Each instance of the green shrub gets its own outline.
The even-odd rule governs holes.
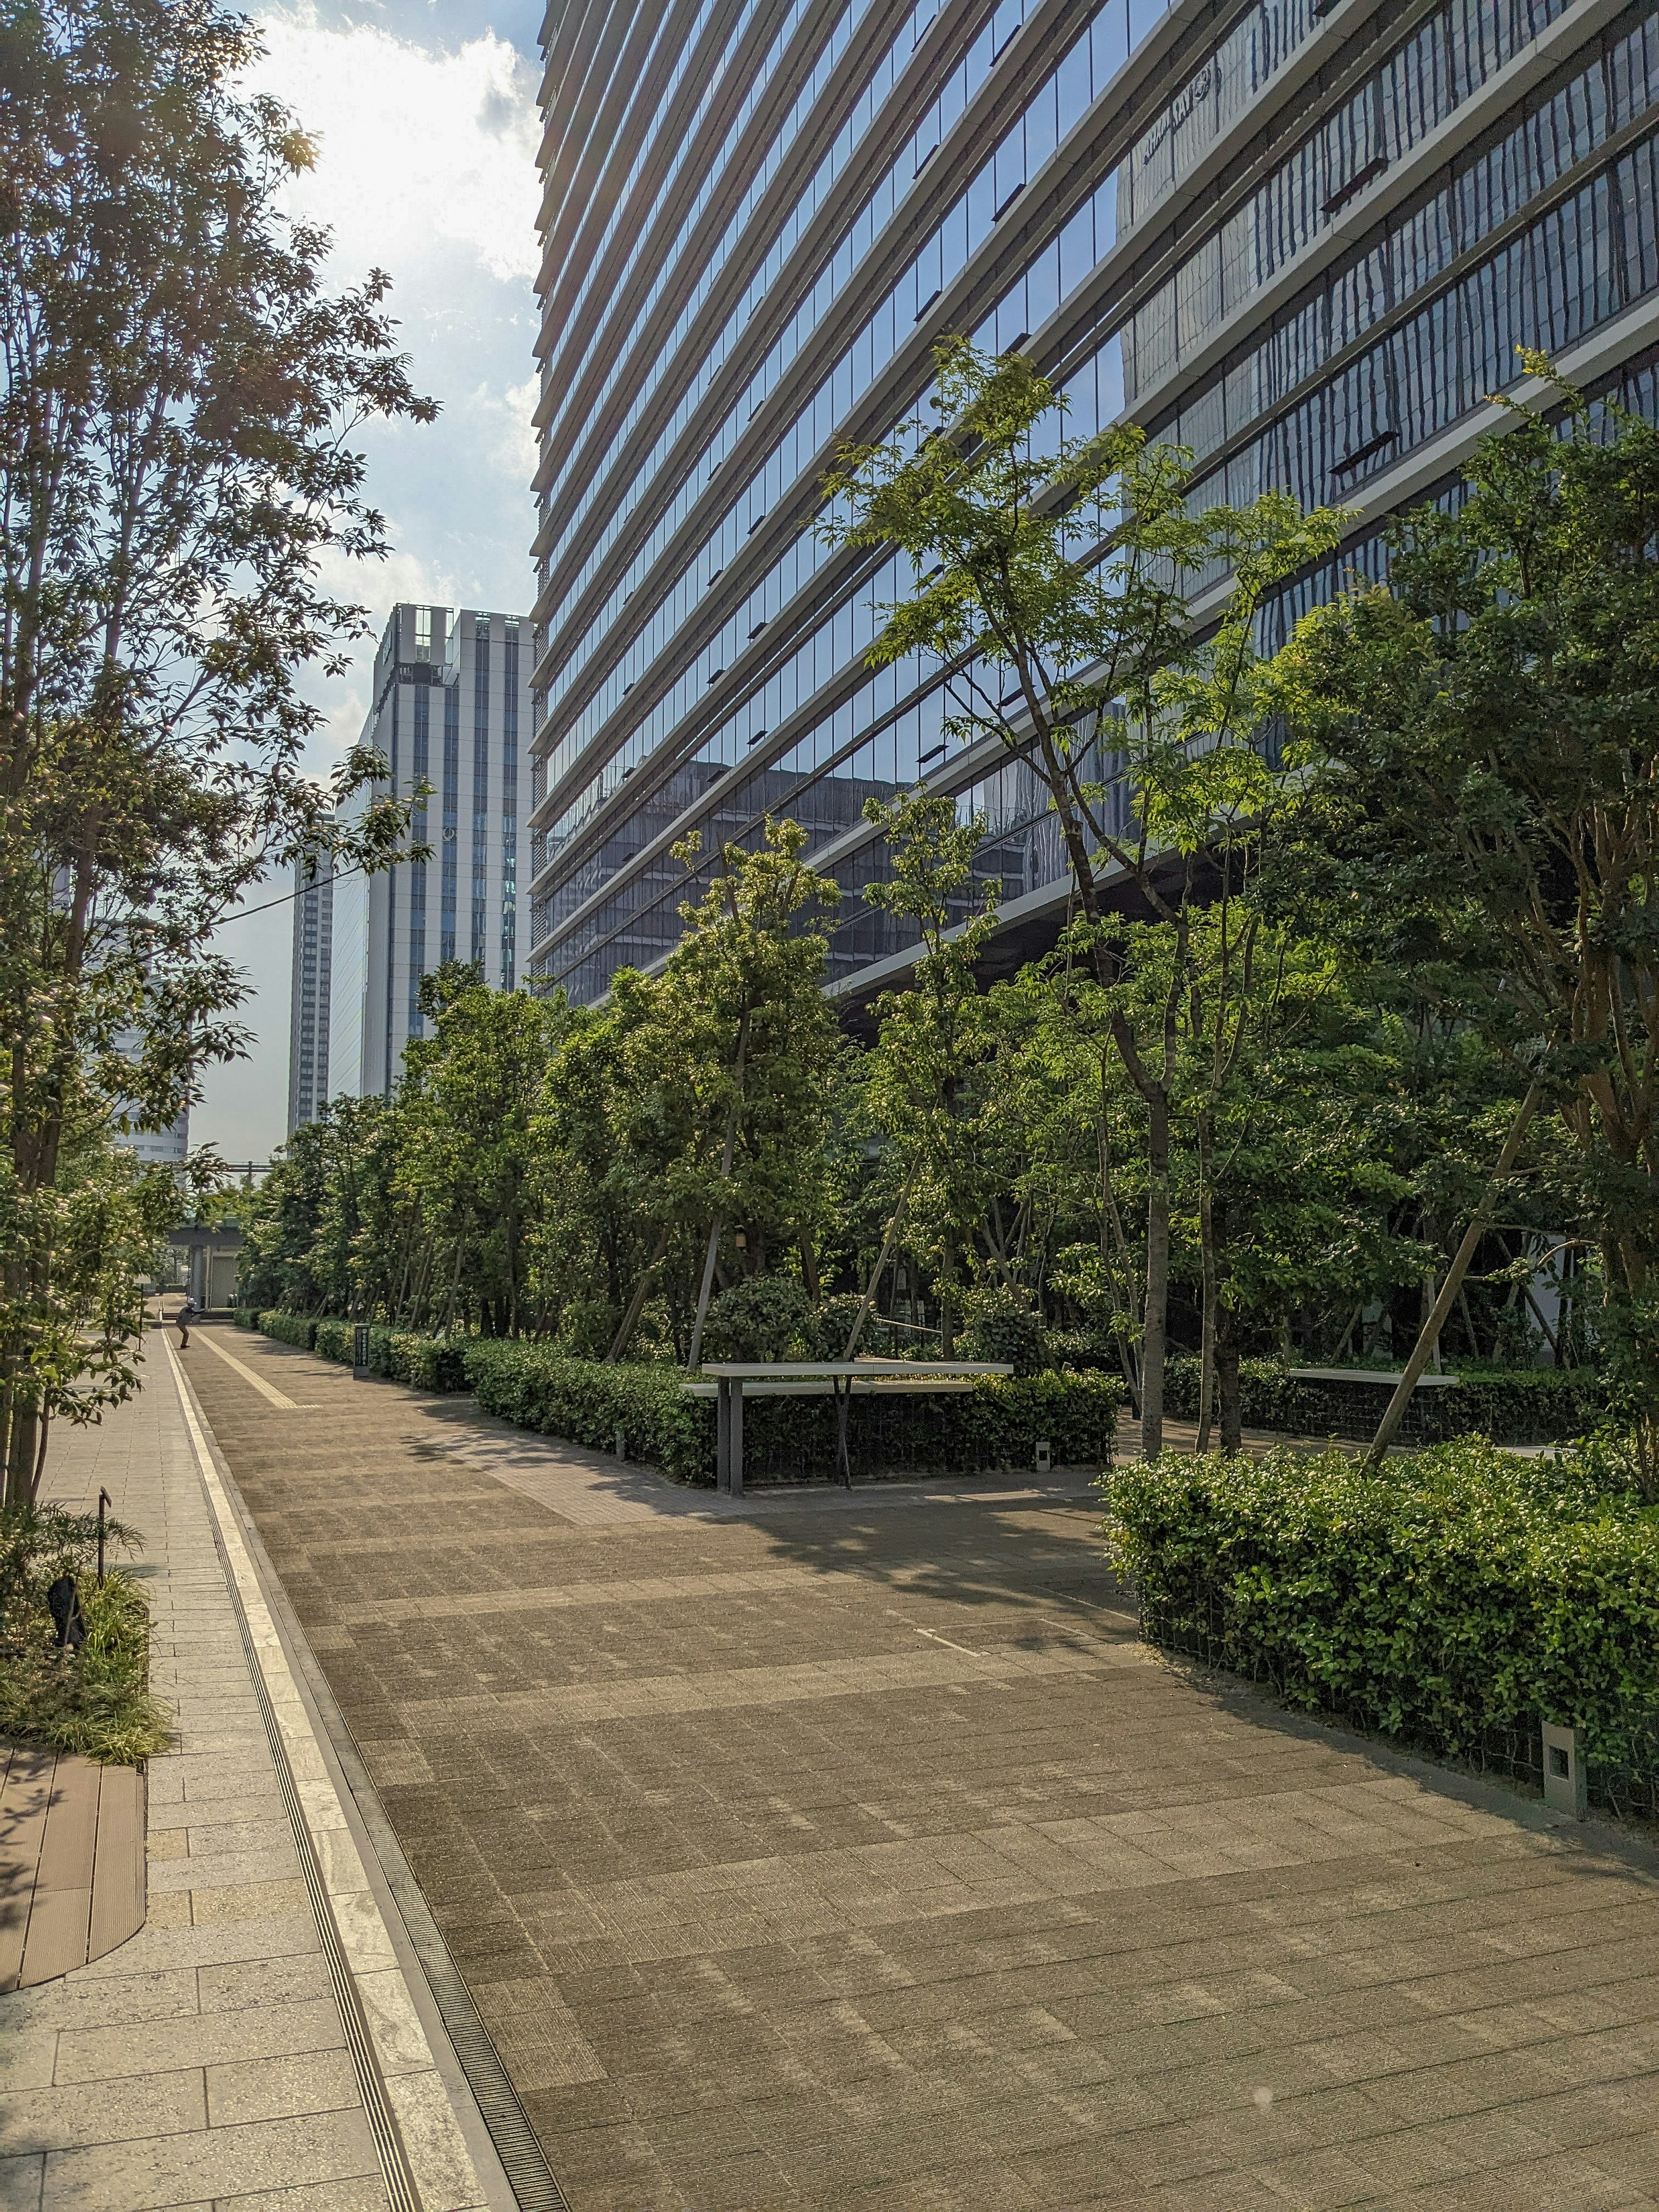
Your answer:
[[[1057,1368],[1076,1371],[1105,1371],[1121,1376],[1121,1358],[1115,1341],[1106,1334],[1086,1328],[1070,1330],[1050,1328],[1043,1332],[1048,1359]]]
[[[376,1328],[370,1332],[370,1369],[408,1386],[440,1392],[464,1391],[471,1386],[466,1363],[468,1340],[431,1337]]]
[[[1429,1444],[1477,1434],[1506,1444],[1571,1442],[1591,1431],[1602,1415],[1605,1394],[1591,1370],[1518,1369],[1510,1370],[1460,1368],[1455,1385],[1431,1384],[1414,1392],[1401,1432],[1406,1441]],[[1279,1359],[1246,1358],[1240,1364],[1242,1415],[1244,1426],[1286,1434],[1367,1440],[1374,1432],[1390,1395],[1389,1387],[1298,1379]],[[1199,1407],[1200,1361],[1187,1354],[1169,1359],[1165,1376],[1165,1411],[1176,1419],[1196,1419]]]
[[[347,1364],[354,1363],[355,1324],[335,1317],[322,1317],[313,1322],[311,1349],[320,1358]]]
[[[314,1349],[319,1322],[310,1317],[295,1315],[280,1310],[269,1310],[259,1315],[258,1324],[260,1331],[268,1337],[306,1351]]]
[[[1031,1468],[1037,1440],[1048,1440],[1055,1464],[1109,1466],[1122,1385],[1115,1376],[1045,1374],[1030,1378],[983,1378],[965,1389],[924,1393],[859,1394],[849,1407],[849,1451],[855,1468],[883,1471],[969,1472],[1001,1468]],[[712,1483],[715,1472],[715,1411],[713,1399],[685,1393],[677,1370],[570,1360],[541,1346],[473,1340],[465,1346],[466,1365],[481,1408],[520,1425],[592,1448],[611,1451],[620,1426],[629,1457],[653,1464],[680,1481]],[[805,1479],[830,1475],[836,1468],[836,1407],[829,1394],[745,1398],[744,1463],[751,1479]]]
[[[1030,1376],[976,1378],[968,1387],[940,1390],[860,1392],[848,1407],[848,1454],[854,1473],[976,1473],[999,1469],[1032,1470],[1038,1441],[1048,1441],[1054,1465],[1109,1467],[1123,1389],[1120,1379],[1103,1375],[1063,1375],[1049,1371]],[[794,1480],[831,1477],[836,1471],[836,1407],[828,1395],[747,1398],[744,1406],[744,1465],[750,1479]]]
[[[963,1302],[963,1327],[960,1340],[960,1355],[968,1359],[1011,1363],[1017,1376],[1035,1376],[1045,1362],[1043,1334],[1040,1319],[1024,1298],[1002,1285],[984,1285],[970,1292]]]
[[[170,1715],[148,1692],[149,1614],[143,1591],[129,1573],[112,1567],[100,1588],[96,1582],[97,1516],[57,1508],[19,1505],[0,1510],[0,1736],[49,1746],[111,1763],[131,1765],[164,1750],[171,1741]],[[58,1651],[46,1594],[53,1580],[70,1573],[76,1581],[87,1640],[77,1655]],[[137,1533],[121,1522],[106,1523],[106,1540],[112,1551],[137,1548]]]
[[[246,1306],[238,1306],[234,1310],[233,1317],[234,1326],[245,1330],[257,1331],[260,1328],[261,1316],[257,1309]]]
[[[393,1330],[377,1323],[369,1327],[369,1370],[411,1387],[440,1391],[459,1391],[469,1388],[465,1360],[465,1340],[454,1340]],[[356,1322],[327,1316],[316,1322],[312,1348],[318,1356],[344,1364],[355,1364]]]
[[[803,1286],[789,1277],[763,1276],[740,1280],[710,1301],[703,1340],[704,1356],[714,1360],[751,1362],[789,1357],[807,1322],[811,1306]]]
[[[1174,1455],[1116,1469],[1106,1486],[1109,1547],[1115,1564],[1138,1581],[1148,1638],[1273,1683],[1291,1703],[1328,1711],[1435,1752],[1469,1754],[1490,1729],[1534,1729],[1540,1716],[1586,1729],[1591,1759],[1609,1767],[1653,1765],[1652,1718],[1659,1710],[1659,1513],[1618,1487],[1621,1473],[1600,1454],[1573,1455],[1564,1465],[1517,1461],[1478,1438],[1392,1458],[1374,1473],[1335,1450],[1311,1457],[1280,1449],[1260,1461]]]
[[[805,1359],[838,1362],[844,1358],[847,1343],[863,1304],[862,1296],[854,1292],[837,1292],[823,1297],[805,1316],[799,1332],[799,1357]],[[869,1350],[872,1344],[872,1317],[867,1318],[860,1349]]]
[[[422,1337],[375,1325],[369,1332],[371,1370],[415,1388],[442,1391],[473,1389],[482,1409],[528,1428],[609,1453],[621,1429],[627,1455],[684,1482],[713,1483],[715,1472],[715,1411],[713,1398],[688,1395],[678,1368],[573,1359],[551,1346],[519,1340]],[[849,1407],[849,1451],[856,1471],[946,1473],[1032,1468],[1036,1442],[1048,1440],[1056,1465],[1108,1466],[1123,1388],[1115,1376],[1048,1373],[1024,1377],[978,1379],[964,1390],[857,1395]],[[745,1399],[744,1462],[752,1479],[793,1480],[830,1475],[836,1470],[836,1407],[827,1394]],[[295,1343],[308,1330],[308,1348],[326,1359],[353,1363],[355,1323],[329,1316],[303,1323],[295,1316],[264,1316],[266,1333]]]
[[[620,1427],[629,1458],[647,1462],[682,1481],[710,1481],[714,1479],[715,1411],[712,1399],[689,1396],[681,1388],[682,1376],[674,1369],[571,1359],[538,1345],[478,1339],[465,1345],[465,1368],[481,1408],[518,1425],[596,1449],[611,1451]]]

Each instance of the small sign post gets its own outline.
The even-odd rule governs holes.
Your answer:
[[[357,1322],[354,1329],[354,1358],[353,1372],[354,1379],[366,1379],[370,1376],[369,1356],[370,1328],[367,1322]]]

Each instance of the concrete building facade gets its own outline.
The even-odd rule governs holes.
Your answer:
[[[143,1166],[160,1164],[181,1170],[188,1158],[190,1116],[188,1106],[181,1110],[174,1122],[166,1131],[136,1131],[118,1136],[118,1144],[131,1151]]]
[[[374,661],[373,702],[362,740],[380,752],[390,775],[374,791],[407,796],[425,783],[432,794],[413,814],[412,837],[433,855],[370,877],[340,870],[332,877],[326,1077],[330,1093],[386,1094],[395,1084],[406,1042],[423,1033],[418,1000],[422,978],[446,961],[474,962],[490,987],[513,989],[521,980],[518,842],[523,796],[519,744],[528,726],[529,625],[517,616],[403,603],[392,611]],[[352,803],[361,808],[374,794],[366,792]]]
[[[293,927],[288,1133],[313,1119],[329,1097],[329,1037],[332,939],[332,869],[328,857],[296,861]]]
[[[794,815],[847,892],[830,952],[839,987],[858,988],[904,960],[905,945],[857,894],[887,864],[861,804],[925,781],[988,817],[981,872],[998,884],[1009,935],[1037,943],[1064,909],[1067,874],[1041,785],[1000,749],[947,744],[945,682],[931,665],[864,666],[879,605],[910,588],[908,564],[825,550],[806,526],[839,441],[883,437],[925,403],[941,335],[1024,351],[1066,392],[1073,433],[1129,416],[1197,455],[1200,495],[1243,502],[1267,488],[1356,511],[1338,556],[1291,583],[1263,617],[1267,646],[1351,571],[1378,572],[1387,517],[1446,492],[1493,417],[1487,395],[1525,390],[1517,347],[1547,350],[1571,380],[1651,416],[1659,333],[1659,11],[1598,0],[792,0],[642,9],[624,0],[554,0],[546,23],[529,961],[538,984],[593,1000],[621,964],[649,965],[675,942],[688,881],[668,849],[688,833],[754,842],[769,811]]]

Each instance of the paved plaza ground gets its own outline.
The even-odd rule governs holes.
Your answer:
[[[152,1684],[175,1717],[177,1741],[148,1765],[148,1911],[142,1932],[65,1975],[0,1997],[0,2212],[387,2212],[389,2172],[422,2212],[507,2212],[512,2199],[362,1832],[355,1828],[288,1663],[228,1504],[175,1386],[165,1347],[152,1336],[143,1393],[96,1426],[58,1432],[49,1464],[46,1496],[75,1510],[94,1510],[100,1488],[147,1540],[137,1565],[153,1613]]]
[[[1146,1651],[1101,1560],[1095,1499],[1074,1478],[1043,1494],[998,1483],[753,1498],[734,1507],[483,1421],[465,1405],[417,1395],[227,1329],[197,1338],[186,1362],[203,1405],[444,1937],[487,2022],[574,2212],[666,2208],[964,2208],[1547,2207],[1612,2212],[1659,2203],[1659,1858],[1602,1826],[1565,1826],[1525,1800],[1411,1765],[1167,1667]]]

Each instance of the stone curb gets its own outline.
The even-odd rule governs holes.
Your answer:
[[[337,1991],[360,2088],[394,2212],[498,2212],[502,2199],[481,2181],[387,1925],[215,1461],[204,1424],[172,1344],[162,1339],[245,1634],[301,1856]]]

